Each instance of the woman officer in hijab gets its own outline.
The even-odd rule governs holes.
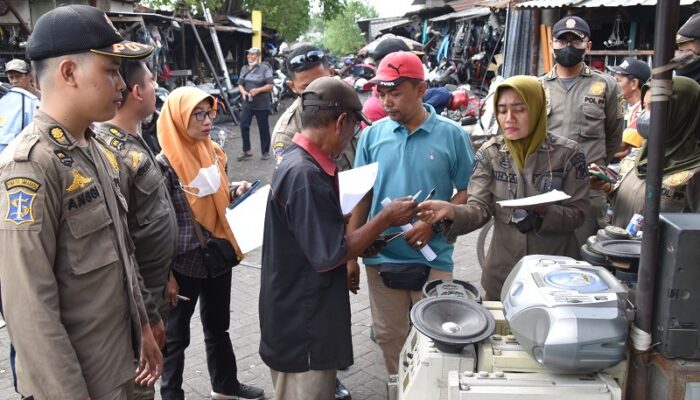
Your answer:
[[[544,254],[580,257],[573,231],[582,224],[588,201],[587,171],[585,158],[578,145],[570,140],[547,132],[545,96],[542,86],[534,77],[514,76],[500,84],[494,97],[498,125],[502,134],[486,142],[477,153],[468,188],[469,199],[466,205],[456,205],[441,201],[426,201],[419,205],[421,219],[439,226],[444,223],[444,233],[450,240],[480,228],[494,216],[494,231],[482,275],[481,281],[486,300],[498,300],[505,278],[520,258],[532,254]],[[505,208],[497,203],[502,200],[519,199],[555,190],[564,191],[571,198],[552,204],[543,204],[521,209]]]
[[[660,212],[700,212],[700,142],[697,137],[700,130],[700,85],[692,79],[676,75],[673,79],[673,93],[670,100],[667,133],[664,147],[665,151],[660,208]],[[591,187],[605,191],[610,198],[614,211],[612,225],[625,228],[634,214],[642,214],[645,200],[648,147],[648,141],[645,141],[635,159],[633,168],[624,174],[615,186],[591,176]],[[650,110],[648,106],[638,118],[638,130],[642,136],[648,137],[650,128],[649,120]],[[642,98],[651,87],[647,83],[642,89]]]

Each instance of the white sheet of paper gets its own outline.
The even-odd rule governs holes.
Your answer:
[[[265,217],[268,195],[270,191],[270,185],[266,185],[258,190],[233,209],[227,209],[225,215],[242,253],[247,253],[263,245],[263,237]]]
[[[518,199],[497,201],[498,204],[505,208],[519,208],[554,203],[568,199],[572,196],[558,190],[552,190],[550,192]]]
[[[345,171],[339,173],[338,177],[339,185],[339,195],[341,207],[343,214],[348,214],[361,200],[364,196],[373,186],[377,177],[378,167],[378,162]]]

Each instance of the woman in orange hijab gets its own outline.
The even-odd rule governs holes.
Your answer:
[[[250,185],[246,182],[234,190],[229,190],[226,169],[227,156],[218,145],[211,141],[210,132],[216,112],[216,103],[211,96],[199,89],[191,87],[183,87],[175,90],[169,95],[158,121],[157,132],[162,151],[158,158],[165,167],[167,181],[177,218],[178,232],[175,258],[172,263],[171,274],[167,292],[171,306],[166,329],[167,342],[160,394],[164,399],[183,398],[182,381],[184,366],[184,353],[189,344],[190,334],[190,322],[197,300],[200,299],[200,313],[205,339],[206,352],[211,381],[213,399],[239,398],[250,399],[262,398],[264,394],[261,389],[240,383],[237,379],[236,362],[228,332],[230,319],[231,268],[218,272],[208,271],[204,263],[199,230],[204,241],[217,238],[241,259],[242,255],[225,217],[225,211],[234,196],[242,194]]]

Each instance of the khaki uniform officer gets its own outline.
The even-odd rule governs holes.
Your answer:
[[[129,212],[127,219],[130,234],[136,249],[135,254],[141,279],[140,284],[150,324],[154,331],[163,330],[162,319],[167,312],[167,304],[165,291],[171,262],[174,256],[177,227],[175,215],[164,177],[153,154],[137,130],[141,120],[155,111],[155,89],[152,75],[143,62],[137,61],[123,61],[122,72],[129,87],[122,104],[114,119],[95,126],[95,132],[110,148],[105,153],[112,169],[120,175],[120,189],[128,204]],[[160,338],[165,339],[163,332]]]
[[[291,146],[294,135],[301,131],[301,122],[302,106],[301,99],[299,96],[291,105],[280,117],[273,130],[272,137],[272,151],[276,160],[280,160],[286,148]],[[359,133],[358,131],[349,144],[343,151],[341,155],[334,161],[339,171],[350,170],[353,166]]]
[[[152,47],[123,41],[104,13],[91,6],[66,6],[54,9],[38,19],[28,43],[27,54],[34,64],[42,89],[43,101],[33,121],[5,151],[0,159],[0,241],[3,245],[4,262],[0,264],[4,310],[10,337],[17,351],[18,390],[23,396],[38,399],[126,399],[130,397],[134,376],[134,356],[140,349],[143,370],[147,371],[149,384],[160,375],[162,359],[148,324],[134,266],[133,247],[126,230],[127,203],[118,189],[119,179],[105,154],[110,150],[96,139],[88,127],[91,121],[110,119],[116,111],[124,84],[118,73],[119,57],[143,57],[151,53]]]
[[[579,143],[588,163],[606,165],[611,160],[621,143],[624,118],[624,98],[614,78],[594,70],[585,64],[583,60],[585,53],[591,49],[589,25],[582,19],[575,16],[568,16],[554,24],[552,46],[556,62],[555,68],[539,78],[545,90],[548,124],[548,131]],[[583,225],[576,232],[577,243],[583,244],[589,236],[595,234],[599,225],[599,219],[604,217],[605,197],[601,191],[590,191],[590,207],[587,211]]]
[[[493,216],[495,220],[493,239],[487,255],[481,283],[490,298],[497,299],[500,294],[503,282],[519,259],[529,254],[546,254],[563,255],[579,258],[580,252],[572,232],[582,223],[587,204],[587,170],[584,156],[575,142],[555,135],[548,135],[547,139],[527,161],[522,171],[517,170],[503,138],[499,136],[485,143],[475,156],[476,162],[468,190],[470,198],[465,206],[455,206],[455,218],[450,230],[446,234],[450,241],[455,241],[457,236],[470,232],[482,226]],[[549,207],[542,217],[541,224],[538,228],[524,234],[515,226],[513,209],[498,206],[497,201],[527,197],[557,189],[569,194],[571,199],[564,201],[561,206]]]
[[[331,67],[323,51],[311,44],[301,44],[290,53],[285,62],[285,70],[290,80],[286,83],[290,89],[299,96],[279,118],[272,132],[272,152],[276,161],[280,160],[286,148],[291,146],[294,135],[300,132],[302,127],[302,108],[301,95],[308,85],[318,78],[332,75]],[[334,160],[339,171],[350,170],[353,166],[359,133],[359,129],[348,146],[344,149],[340,157]]]

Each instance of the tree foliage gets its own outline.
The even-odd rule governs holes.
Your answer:
[[[324,46],[332,53],[338,55],[344,55],[354,53],[364,45],[365,40],[356,22],[362,19],[375,18],[378,14],[374,8],[358,0],[353,0],[348,2],[342,11],[332,19],[326,22],[323,36],[324,38]]]
[[[311,20],[311,9],[312,3],[319,11],[319,15],[325,20],[330,20],[341,14],[346,8],[345,0],[202,0],[201,2],[215,14],[224,13],[232,13],[234,9],[240,8],[246,11],[258,10],[262,12],[263,18],[263,26],[274,29],[287,41],[291,42],[303,35],[309,29]],[[194,7],[200,9],[200,0],[140,0],[149,6],[157,8]]]

